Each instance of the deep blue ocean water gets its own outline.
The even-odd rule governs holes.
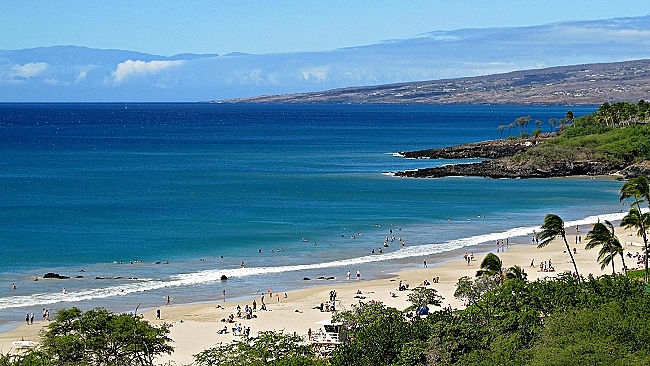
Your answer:
[[[117,312],[159,306],[169,294],[174,304],[218,300],[225,288],[229,297],[248,298],[272,288],[276,292],[325,283],[302,278],[335,277],[331,285],[344,281],[346,272],[361,269],[363,279],[376,278],[397,270],[444,260],[458,250],[490,250],[495,239],[511,237],[511,243],[526,242],[546,213],[555,212],[569,222],[582,222],[588,217],[619,213],[618,193],[621,183],[610,179],[573,178],[513,180],[455,177],[436,179],[409,179],[390,176],[387,172],[447,164],[451,161],[402,159],[395,152],[447,146],[501,137],[498,128],[526,115],[544,122],[542,128],[547,131],[549,118],[562,118],[569,108],[578,116],[595,111],[596,107],[313,105],[235,105],[193,104],[0,104],[0,250],[0,329],[24,318],[24,313],[75,306],[85,309],[102,306]],[[382,254],[369,254],[393,234],[396,238]],[[46,271],[73,277],[66,280],[41,280]],[[230,278],[226,283],[219,280],[224,274]],[[398,245],[397,238],[405,240],[406,246]]]

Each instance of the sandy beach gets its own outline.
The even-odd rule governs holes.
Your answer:
[[[315,308],[329,299],[330,291],[336,291],[337,310],[345,310],[362,301],[381,301],[387,306],[403,309],[409,306],[407,299],[408,291],[397,291],[399,281],[412,287],[420,286],[425,279],[431,283],[428,287],[435,288],[444,299],[442,305],[462,309],[463,303],[453,297],[457,280],[463,276],[474,277],[486,253],[475,254],[475,259],[468,264],[463,258],[465,252],[459,251],[457,260],[437,264],[435,257],[425,258],[428,264],[424,269],[423,258],[413,258],[422,268],[399,272],[388,278],[376,280],[356,280],[354,272],[347,284],[335,284],[295,291],[279,294],[263,295],[268,311],[261,311],[261,295],[246,301],[165,306],[161,304],[161,319],[157,321],[155,309],[143,313],[144,318],[155,324],[170,324],[170,336],[174,341],[175,352],[158,360],[160,364],[170,362],[177,365],[188,365],[193,362],[193,355],[203,350],[239,338],[231,333],[233,325],[221,321],[229,316],[239,306],[251,305],[254,299],[257,303],[256,319],[235,319],[236,323],[241,323],[242,327],[250,327],[251,335],[255,336],[259,331],[272,330],[294,333],[306,337],[308,330],[316,331],[320,326],[317,322],[331,319],[331,312],[323,312]],[[510,245],[502,249],[495,246],[491,251],[500,257],[505,268],[518,265],[524,269],[530,281],[545,277],[551,277],[566,271],[574,270],[561,238],[557,238],[541,250],[532,244]],[[611,274],[611,265],[602,270],[597,262],[598,249],[585,250],[585,237],[592,225],[588,225],[576,232],[576,227],[567,228],[567,239],[571,248],[578,248],[574,256],[581,275],[592,274],[596,275]],[[4,353],[17,351],[12,342],[23,340],[38,341],[38,333],[46,323],[37,320],[33,325],[24,325],[0,334],[0,352]],[[617,234],[626,251],[634,254],[642,251],[641,240],[634,232],[617,228]],[[539,262],[552,260],[555,272],[540,272]],[[627,268],[637,268],[636,259],[626,257]],[[616,271],[621,272],[621,265],[618,257],[615,263]],[[228,334],[217,334],[225,325],[228,329]],[[583,238],[577,246],[574,240],[578,234]],[[439,277],[439,282],[433,283],[433,277]]]

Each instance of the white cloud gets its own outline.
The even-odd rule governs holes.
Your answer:
[[[38,63],[14,64],[7,64],[0,66],[0,83],[5,82],[11,84],[21,84],[27,82],[27,79],[38,76],[46,72],[50,67],[47,63],[42,62]]]
[[[97,66],[88,64],[88,65],[77,66],[75,72],[76,72],[74,82],[77,83],[81,82],[87,79],[89,72],[97,68]]]
[[[156,74],[166,69],[173,67],[182,65],[184,62],[183,60],[167,61],[160,61],[156,60],[147,62],[139,60],[134,61],[130,59],[117,65],[116,70],[112,72],[112,79],[115,84],[119,84],[132,75],[143,76]]]
[[[314,80],[323,81],[327,79],[329,71],[329,67],[314,67],[312,68],[299,70],[302,76],[304,80]]]
[[[42,62],[38,63],[27,63],[23,65],[14,65],[11,70],[14,77],[18,77],[27,78],[34,77],[45,72],[49,67],[47,63]]]

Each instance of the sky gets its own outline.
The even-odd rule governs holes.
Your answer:
[[[424,0],[410,1],[330,0],[326,1],[294,0],[277,1],[217,0],[170,1],[122,0],[104,1],[70,0],[54,1],[22,0],[18,1],[3,1],[0,8],[0,50],[12,50],[61,45],[72,45],[103,49],[117,49],[135,51],[165,56],[188,53],[226,54],[236,52],[257,54],[328,51],[342,48],[361,46],[389,40],[412,38],[428,32],[440,30],[446,31],[468,28],[516,27],[546,24],[557,22],[603,19],[649,15],[650,11],[647,1],[609,0],[556,0],[536,1],[500,0],[483,1],[479,0]]]

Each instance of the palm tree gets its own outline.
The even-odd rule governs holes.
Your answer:
[[[605,220],[604,223],[599,223],[595,224],[592,230],[587,234],[586,239],[588,240],[585,249],[592,249],[598,246],[602,246],[599,253],[598,260],[601,265],[601,269],[604,269],[611,262],[613,275],[615,273],[614,262],[614,257],[618,254],[621,258],[624,273],[626,270],[624,259],[624,250],[619,240],[615,234],[614,227],[609,221]]]
[[[544,219],[544,223],[541,227],[541,231],[538,237],[540,239],[540,243],[538,244],[538,248],[544,247],[550,243],[553,239],[559,235],[563,238],[567,251],[569,254],[575,270],[576,276],[580,278],[576,264],[566,238],[566,234],[564,226],[564,222],[558,215],[552,214],[547,214]]]
[[[492,253],[488,253],[481,263],[480,268],[482,268],[476,272],[476,277],[485,276],[494,276],[498,275],[501,279],[502,269],[502,262],[500,258]]]
[[[527,273],[525,273],[521,267],[517,265],[514,266],[510,267],[509,267],[505,275],[506,280],[507,279],[517,279],[521,281],[525,281],[527,277]]]
[[[644,250],[645,284],[649,282],[648,259],[649,250],[648,246],[647,231],[650,221],[647,213],[642,213],[641,206],[642,201],[650,203],[650,183],[644,175],[640,175],[627,181],[620,190],[621,196],[620,201],[633,197],[634,201],[631,205],[629,213],[625,216],[621,222],[621,226],[628,228],[634,227],[638,229],[638,234],[643,238]]]

